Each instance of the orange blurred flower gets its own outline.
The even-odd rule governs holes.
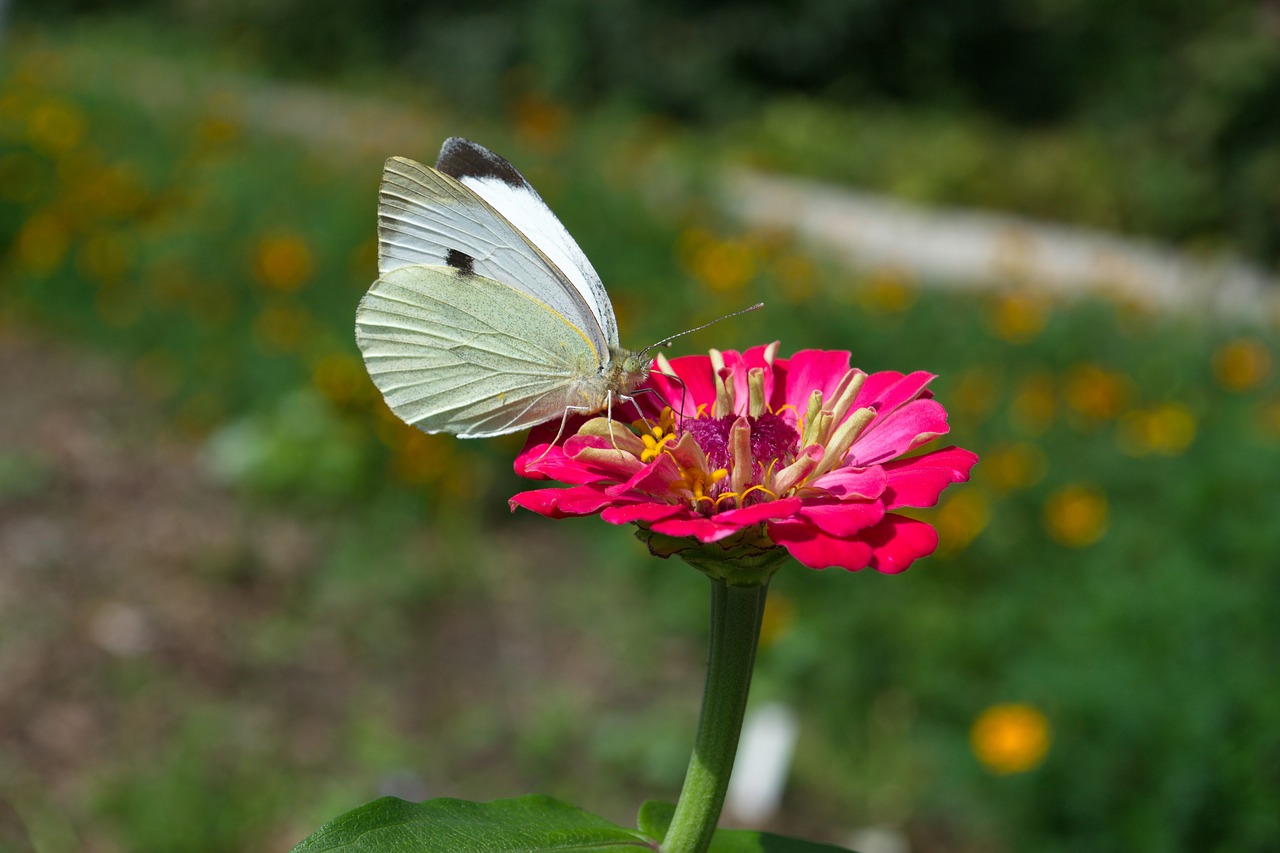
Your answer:
[[[1169,402],[1128,413],[1120,420],[1117,440],[1122,450],[1130,455],[1139,456],[1154,453],[1171,456],[1181,454],[1195,440],[1197,425],[1194,415],[1186,405],[1178,402]]]
[[[1044,476],[1048,466],[1047,456],[1039,446],[1028,442],[1020,442],[997,448],[984,455],[983,465],[978,469],[985,478],[1001,491],[1009,491],[1034,485]]]
[[[1123,374],[1108,370],[1096,364],[1086,363],[1074,367],[1068,375],[1064,391],[1064,396],[1068,405],[1077,413],[1092,420],[1109,420],[1118,416],[1132,397],[1132,381]]]
[[[1043,330],[1047,323],[1051,305],[1047,298],[1024,293],[1012,293],[999,297],[991,306],[988,322],[994,334],[1005,341],[1016,344],[1027,343],[1035,339]]]
[[[1051,740],[1049,723],[1044,714],[1034,707],[1026,704],[1000,704],[989,707],[982,712],[971,727],[970,740],[972,751],[979,761],[992,772],[1004,775],[1025,772],[1038,766],[1047,755]]]
[[[310,249],[302,237],[292,233],[277,233],[264,236],[259,241],[256,249],[254,271],[259,281],[268,288],[280,292],[293,292],[303,286],[312,275],[313,263]]]
[[[1221,386],[1230,391],[1245,391],[1255,388],[1265,382],[1271,371],[1271,354],[1266,345],[1258,340],[1241,338],[1229,342],[1218,349],[1213,355],[1213,365],[1215,377]]]
[[[1053,493],[1046,502],[1044,513],[1044,522],[1049,535],[1060,544],[1074,548],[1084,547],[1097,541],[1105,533],[1108,523],[1108,505],[1105,495],[1096,487],[1080,484],[1074,484],[1062,488]]]

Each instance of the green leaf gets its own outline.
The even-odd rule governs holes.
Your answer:
[[[382,853],[481,853],[569,851],[576,853],[635,853],[640,850],[657,851],[657,843],[636,831],[622,828],[566,803],[545,796],[533,795],[481,803],[452,799],[435,799],[416,804],[393,797],[380,798],[337,817],[295,847],[293,853],[315,853],[371,851]]]
[[[718,829],[707,853],[855,853],[844,848],[755,831]],[[656,801],[647,801],[641,807],[637,819],[640,831],[646,835],[660,840],[664,839],[675,810],[673,805]]]

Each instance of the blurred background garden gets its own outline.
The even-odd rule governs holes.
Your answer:
[[[896,265],[845,267],[789,231],[744,224],[721,199],[739,169],[797,175],[936,208],[980,208],[1157,241],[1191,258],[1233,257],[1275,279],[1280,257],[1280,5],[1270,0],[676,2],[542,0],[488,4],[9,1],[0,50],[0,851],[284,851],[329,817],[383,793],[487,799],[538,790],[628,825],[641,798],[674,799],[688,758],[702,677],[706,581],[681,563],[655,560],[622,528],[507,513],[518,438],[470,442],[418,433],[391,417],[365,374],[352,338],[354,307],[375,276],[375,202],[382,161],[392,154],[432,162],[444,137],[461,134],[502,153],[526,174],[595,263],[616,304],[625,343],[636,347],[758,301],[766,308],[683,339],[673,354],[762,344],[849,349],[864,370],[931,370],[957,443],[981,454],[974,478],[925,514],[941,531],[940,553],[897,577],[787,568],[774,580],[753,698],[793,707],[801,728],[782,809],[766,828],[841,844],[869,826],[921,853],[1033,851],[1273,851],[1280,842],[1280,421],[1275,292],[1244,320],[1089,294],[1049,295],[1027,274],[973,288],[940,287]]]

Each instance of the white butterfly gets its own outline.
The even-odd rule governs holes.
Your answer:
[[[614,310],[598,276],[574,240],[532,187],[510,163],[477,144],[457,137],[446,140],[434,169],[398,156],[387,160],[378,198],[379,276],[356,310],[356,336],[369,374],[396,416],[428,433],[449,432],[465,438],[494,436],[525,429],[572,412],[589,414],[611,407],[615,398],[624,399],[647,379],[650,348],[635,352],[620,347]]]

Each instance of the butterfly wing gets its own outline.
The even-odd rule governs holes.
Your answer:
[[[442,151],[441,164],[461,177],[402,158],[391,158],[385,165],[379,196],[379,270],[382,275],[404,265],[451,266],[459,270],[503,282],[544,303],[585,333],[603,356],[617,343],[616,319],[598,277],[576,244],[529,184],[506,161],[471,143],[451,138]],[[476,163],[491,163],[484,173]],[[518,225],[505,214],[516,217]]]
[[[502,282],[447,266],[404,265],[379,277],[357,309],[356,337],[370,375],[396,416],[426,432],[451,432],[465,438],[493,436],[524,429],[562,416],[567,407],[600,409],[604,393],[598,371],[600,355],[590,338],[548,305]]]
[[[451,137],[444,142],[435,169],[454,178],[475,192],[517,229],[532,245],[538,248],[574,286],[595,317],[608,343],[615,346],[619,343],[616,321],[610,300],[598,275],[575,240],[526,179],[508,161],[480,145],[459,137]]]

